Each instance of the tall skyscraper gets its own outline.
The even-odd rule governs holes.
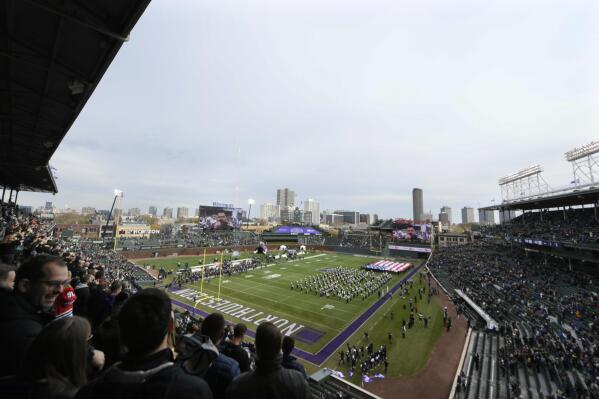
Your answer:
[[[447,224],[450,225],[452,224],[452,211],[451,207],[445,206],[444,205],[441,209],[441,213],[446,213],[447,215]],[[441,216],[439,218],[441,221]]]
[[[177,219],[182,218],[187,218],[189,213],[189,209],[186,207],[178,207],[177,210]]]
[[[319,225],[320,221],[320,203],[312,199],[307,199],[304,203],[304,212],[311,212],[310,220],[309,224],[314,225]]]
[[[470,207],[463,207],[461,213],[462,211],[462,222],[463,224],[467,224],[474,223],[475,219],[474,218],[474,209]]]
[[[422,221],[424,212],[423,205],[423,190],[419,188],[414,188],[412,192],[413,200],[413,218],[414,222]]]
[[[265,203],[261,205],[260,210],[260,218],[267,221],[273,221],[279,218],[280,218],[280,206],[275,204],[269,203]]]
[[[287,189],[289,188],[285,188],[283,189],[277,189],[277,200],[276,204],[280,206],[281,208],[288,207],[294,207],[295,201],[295,195],[294,191]]]
[[[171,208],[164,208],[163,213],[163,217],[167,218],[172,219],[173,215],[173,209]]]
[[[495,223],[495,218],[494,211],[490,210],[486,210],[481,208],[478,209],[479,215],[479,224],[482,225],[494,225]]]
[[[155,206],[150,206],[149,209],[148,213],[152,216],[155,217],[157,216],[157,207]]]
[[[450,224],[449,218],[449,214],[447,212],[441,211],[438,216],[439,221],[442,225],[449,226]]]

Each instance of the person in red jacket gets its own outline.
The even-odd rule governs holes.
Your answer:
[[[71,271],[68,272],[69,283],[65,285],[63,290],[57,297],[54,304],[55,316],[56,319],[59,319],[73,316],[73,306],[77,298],[76,294],[74,289],[70,283],[71,277]]]

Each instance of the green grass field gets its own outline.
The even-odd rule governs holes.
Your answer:
[[[307,276],[321,273],[321,269],[337,267],[359,268],[375,259],[335,253],[308,253],[304,261],[283,261],[267,267],[228,277],[223,277],[220,292],[221,299],[253,308],[266,314],[278,317],[323,333],[317,341],[309,344],[296,340],[296,347],[315,354],[379,298],[377,294],[372,295],[364,301],[360,298],[347,303],[338,299],[322,297],[290,289],[290,284]],[[362,345],[363,331],[368,330],[371,339],[376,346],[387,342],[387,334],[390,330],[395,338],[388,349],[390,368],[388,375],[407,375],[415,373],[425,365],[429,354],[441,331],[442,323],[438,320],[442,315],[441,311],[434,301],[431,305],[423,304],[420,313],[430,314],[432,318],[431,329],[417,328],[412,330],[405,341],[401,341],[401,317],[407,318],[408,311],[402,308],[408,301],[396,295],[381,308],[348,340],[351,344]],[[203,257],[194,256],[144,260],[137,261],[141,265],[153,265],[157,270],[160,266],[170,270],[176,270],[178,261],[182,264],[188,261],[190,266],[198,265]],[[210,283],[204,282],[201,289],[205,294],[216,297],[218,293],[218,279],[213,279]],[[339,356],[336,352],[325,362],[324,366],[344,370],[337,364]],[[225,314],[226,319],[232,322],[245,322],[252,330],[256,327],[253,323]],[[172,298],[193,306],[193,300],[171,293]],[[404,276],[400,274],[393,277],[388,286],[394,286]],[[200,283],[183,286],[200,292]],[[196,307],[210,313],[214,310],[207,306],[201,304]],[[393,321],[384,317],[392,308],[395,316]],[[309,371],[315,371],[319,367],[306,362]],[[216,256],[207,256],[207,262],[211,262]],[[421,261],[410,260],[417,265]],[[242,257],[252,256],[243,253]],[[417,292],[417,286],[413,290]]]

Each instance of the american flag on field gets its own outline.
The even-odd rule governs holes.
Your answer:
[[[385,260],[381,260],[374,263],[365,266],[366,269],[373,270],[377,270],[382,271],[399,273],[409,269],[414,265],[412,263],[404,262],[403,263]]]

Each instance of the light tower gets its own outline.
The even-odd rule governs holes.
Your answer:
[[[582,185],[592,184],[599,181],[599,141],[595,141],[588,144],[565,153],[566,160],[572,164],[573,172],[573,180],[571,183],[577,186]]]
[[[542,169],[540,165],[535,165],[508,176],[502,178],[498,181],[501,191],[502,198],[504,202],[545,193],[549,190],[549,186],[541,175]]]

